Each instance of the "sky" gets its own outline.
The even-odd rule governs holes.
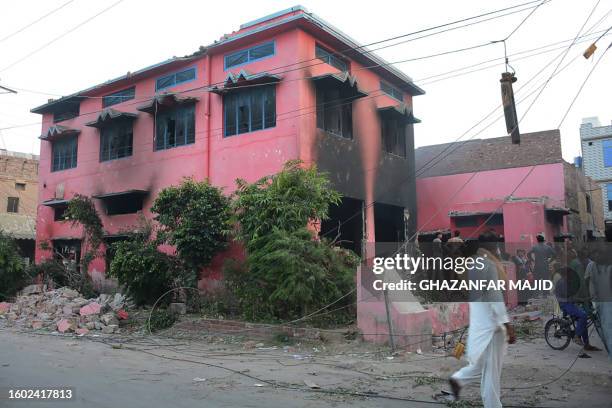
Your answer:
[[[66,95],[169,58],[188,54],[239,28],[242,23],[300,4],[362,44],[375,42],[433,26],[524,3],[529,0],[450,0],[357,2],[320,0],[209,2],[190,0],[124,0],[113,6],[118,0],[18,0],[5,0],[0,19],[0,85],[17,88],[18,94],[0,94],[0,148],[39,154],[40,116],[30,113],[31,109],[59,96]],[[427,94],[413,98],[414,114],[423,122],[415,126],[415,143],[419,146],[476,138],[506,136],[504,119],[495,120],[502,112],[499,78],[505,70],[503,42],[489,43],[504,38],[514,30],[528,14],[528,10],[490,21],[408,42],[408,37],[375,46],[390,45],[376,53],[391,63],[486,44],[478,48],[441,56],[394,64],[425,90]],[[596,53],[588,60],[580,56],[597,33],[612,26],[612,0],[551,0],[537,9],[506,42],[510,65],[516,72],[517,81],[514,85],[517,101],[527,98],[517,105],[521,133],[556,129],[583,82],[612,39],[612,31],[599,41]],[[582,118],[598,116],[603,126],[611,123],[612,50],[598,64],[561,126],[563,157],[570,162],[580,153],[579,129]],[[570,49],[558,69],[568,65],[548,82],[539,96],[538,87],[545,84],[561,60],[565,48],[530,56],[539,51],[523,52],[563,41],[567,42],[539,50],[546,51],[569,45],[597,3],[596,8],[583,31],[592,34]],[[488,68],[451,78],[445,76],[429,77],[451,71],[458,73],[483,67]],[[12,34],[62,5],[61,9],[18,33]],[[489,112],[495,112],[487,121],[481,122]],[[536,75],[548,63],[548,68]],[[105,9],[98,17],[90,18]]]

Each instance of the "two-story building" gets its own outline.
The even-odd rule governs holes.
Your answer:
[[[612,241],[612,125],[601,126],[597,117],[584,118],[580,130],[582,157],[582,166],[585,174],[597,182],[602,192],[604,214],[606,229],[606,237],[608,241]]]
[[[306,165],[315,164],[329,175],[334,185],[344,196],[341,205],[331,209],[332,218],[321,225],[321,233],[334,238],[339,232],[341,241],[359,253],[365,241],[398,241],[415,228],[416,214],[414,164],[413,97],[424,93],[409,77],[301,6],[296,6],[245,24],[236,31],[186,57],[174,58],[39,106],[31,111],[42,115],[39,202],[37,225],[37,242],[50,242],[55,250],[79,256],[81,232],[60,221],[68,200],[78,193],[95,198],[109,241],[121,239],[122,232],[136,224],[138,212],[150,217],[150,208],[158,192],[166,186],[179,184],[184,177],[206,180],[230,193],[234,190],[236,177],[252,181],[280,170],[286,161],[300,158]],[[106,265],[101,258],[91,264],[93,278],[103,278]],[[36,261],[51,257],[51,249],[37,248]]]

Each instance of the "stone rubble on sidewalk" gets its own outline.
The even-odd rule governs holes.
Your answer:
[[[107,334],[119,332],[119,320],[126,320],[129,314],[124,310],[130,306],[125,297],[118,292],[114,295],[102,294],[94,299],[86,299],[77,291],[66,287],[47,291],[44,285],[31,285],[22,290],[22,295],[17,297],[14,303],[0,302],[0,318],[12,325],[36,329],[45,329],[64,333],[73,332],[79,335],[84,335],[95,329]]]

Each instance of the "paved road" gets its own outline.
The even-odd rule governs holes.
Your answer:
[[[132,408],[181,407],[262,407],[270,408],[313,407],[340,407],[344,406],[374,408],[387,407],[431,407],[431,404],[419,404],[377,399],[360,399],[340,397],[330,397],[299,391],[278,390],[268,386],[262,388],[254,386],[256,381],[221,369],[153,357],[140,352],[122,349],[114,349],[105,344],[85,340],[21,334],[0,330],[0,387],[6,393],[6,388],[59,387],[70,387],[75,390],[76,400],[69,402],[40,402],[0,400],[0,407],[87,408],[128,407]],[[202,382],[193,381],[197,377],[207,379]]]

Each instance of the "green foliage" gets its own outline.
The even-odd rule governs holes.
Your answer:
[[[152,312],[150,322],[150,326],[149,328],[151,332],[154,332],[165,329],[170,327],[176,322],[177,318],[176,316],[165,309],[157,309]]]
[[[0,231],[0,300],[5,300],[14,295],[19,290],[29,283],[28,275],[25,272],[25,268],[23,260],[20,256],[17,247],[12,238],[5,235]]]
[[[209,264],[213,257],[222,250],[226,248],[228,235],[231,229],[230,218],[230,207],[229,198],[223,195],[221,189],[211,186],[207,181],[197,182],[190,178],[186,178],[179,186],[172,186],[162,190],[153,204],[152,212],[156,213],[155,218],[161,226],[158,236],[160,241],[175,246],[179,256],[185,265],[197,271]]]
[[[356,256],[348,251],[332,247],[328,243],[314,240],[310,231],[303,228],[292,232],[276,229],[264,236],[258,237],[251,242],[247,264],[248,270],[226,267],[229,286],[236,294],[240,301],[240,305],[247,317],[269,319],[290,319],[303,316],[321,307],[334,301],[351,290],[354,284],[354,273],[358,260]],[[338,307],[350,303],[352,297],[347,297],[344,302],[334,305]]]
[[[114,256],[110,268],[110,276],[115,277],[121,285],[125,287],[128,293],[138,305],[154,303],[160,296],[173,287],[175,280],[179,274],[176,262],[173,258],[157,249],[157,244],[141,234],[135,234],[130,239],[113,244]]]
[[[103,225],[93,202],[89,197],[77,194],[68,202],[67,208],[64,214],[64,221],[69,223],[74,226],[82,225],[84,233],[82,245],[83,251],[81,258],[81,264],[84,273],[86,273],[88,267],[92,260],[99,256],[98,252],[104,238],[104,234]]]
[[[296,231],[306,226],[309,221],[327,219],[329,206],[340,202],[341,197],[339,193],[334,191],[326,174],[319,172],[315,166],[304,168],[301,161],[289,161],[285,165],[283,170],[275,175],[264,177],[252,184],[240,179],[236,181],[238,186],[234,207],[240,230],[239,237],[249,246],[253,240],[271,233],[275,229],[291,232]]]

